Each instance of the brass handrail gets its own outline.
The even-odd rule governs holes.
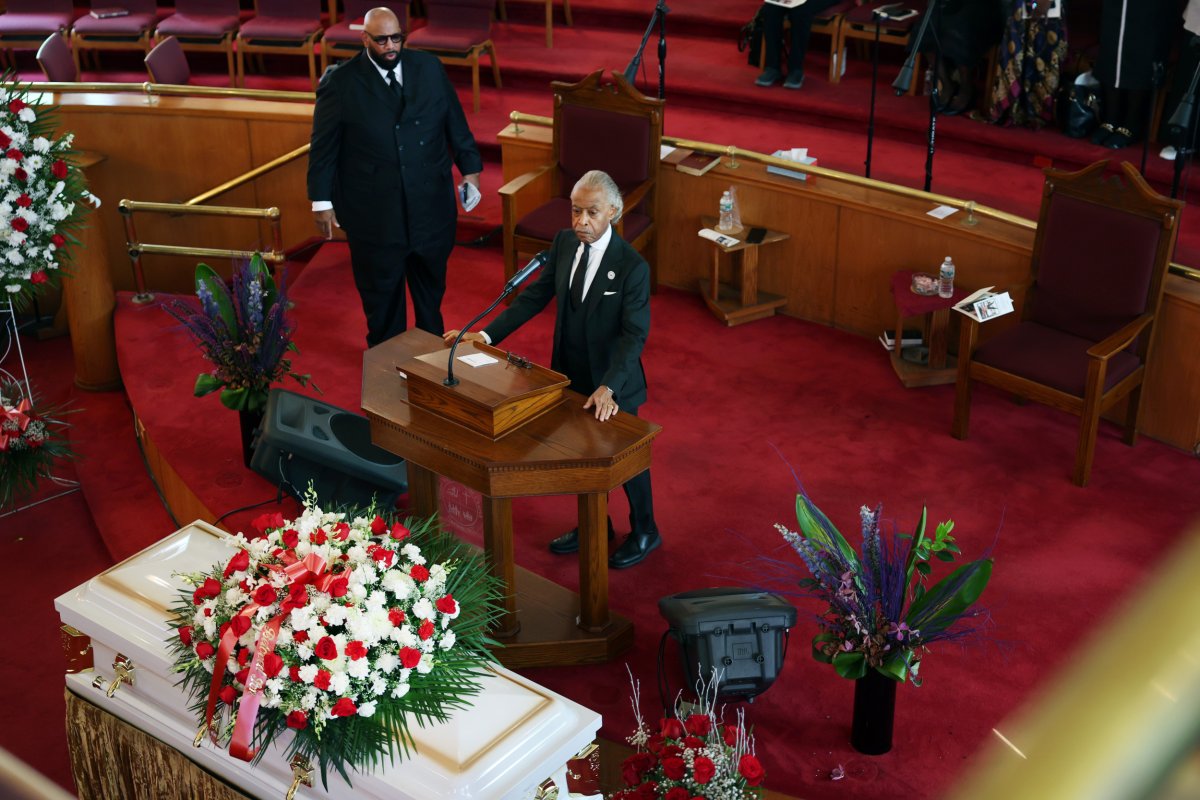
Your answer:
[[[227,206],[199,206],[188,203],[173,203],[137,201],[125,199],[120,201],[119,208],[124,213],[143,212],[206,216],[248,217],[267,219],[278,219],[282,214],[276,206],[264,209]]]
[[[187,96],[239,98],[261,100],[275,100],[289,102],[314,102],[316,93],[292,91],[163,84],[149,82],[135,83],[103,82],[59,82],[41,81],[28,84],[30,95],[41,93],[134,93],[152,96]]]
[[[263,251],[213,248],[188,247],[169,245],[146,244],[135,242],[129,242],[129,248],[131,256],[135,253],[141,254],[186,256],[207,258],[249,259],[257,253],[266,261],[273,263],[282,263],[286,258],[285,254],[277,250]]]
[[[1036,230],[1036,221],[961,199],[932,193],[862,177],[822,167],[807,165],[745,149],[672,137],[662,136],[663,143],[676,147],[683,147],[715,155],[726,155],[823,177],[851,185],[883,191],[899,196],[928,201],[965,210],[969,212],[1030,230]],[[552,128],[553,120],[549,117],[527,114],[514,110],[508,115],[518,131],[521,123]],[[1169,271],[1187,279],[1200,282],[1200,270],[1174,262],[1169,265]]]
[[[311,148],[311,144],[306,144],[265,164],[255,168],[229,181],[192,198],[186,201],[184,205],[193,206],[206,202],[212,198],[245,184],[308,153]]]

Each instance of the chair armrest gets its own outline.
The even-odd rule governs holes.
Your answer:
[[[506,227],[515,226],[517,220],[534,209],[551,199],[553,173],[554,165],[547,165],[523,174],[503,185],[498,191],[501,197],[504,222]]]
[[[1087,357],[1096,359],[1107,360],[1130,344],[1154,319],[1154,315],[1146,312],[1087,350]]]
[[[653,187],[653,180],[646,180],[632,190],[625,194],[623,199],[625,209],[631,209],[636,207],[645,197]]]

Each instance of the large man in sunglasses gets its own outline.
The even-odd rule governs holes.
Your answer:
[[[427,53],[404,49],[404,34],[395,13],[386,8],[374,8],[364,17],[363,52],[326,72],[317,91],[307,183],[317,228],[328,239],[337,225],[344,229],[350,246],[352,269],[367,321],[368,348],[407,330],[405,282],[411,291],[417,327],[439,335],[444,331],[441,308],[446,282],[446,263],[455,242],[456,198],[477,199],[482,161],[455,90],[438,60]],[[457,166],[463,181],[456,188],[451,166]]]

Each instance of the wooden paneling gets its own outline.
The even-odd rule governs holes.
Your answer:
[[[1156,337],[1143,390],[1143,405],[1140,431],[1152,437],[1194,452],[1200,445],[1200,375],[1200,360],[1197,356],[1197,343],[1200,339],[1200,283],[1175,276],[1168,276],[1163,302],[1155,332]]]

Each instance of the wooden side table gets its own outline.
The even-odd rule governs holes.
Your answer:
[[[906,388],[955,383],[957,369],[956,364],[947,355],[949,312],[954,304],[966,298],[969,292],[956,288],[951,298],[920,295],[911,290],[912,271],[898,271],[892,275],[891,290],[897,312],[897,320],[894,335],[895,345],[891,354],[892,367]],[[928,353],[928,362],[906,359],[901,345],[904,320],[921,316],[924,337]]]
[[[787,302],[785,297],[758,291],[759,250],[762,246],[788,239],[790,234],[768,230],[760,243],[750,243],[744,240],[752,226],[746,224],[740,231],[730,232],[731,236],[740,239],[736,245],[725,247],[713,241],[705,239],[713,249],[710,280],[700,280],[701,290],[707,305],[717,318],[732,326],[771,316]],[[720,283],[720,271],[722,256],[732,253],[735,261],[734,269],[739,281],[737,287]],[[700,222],[704,228],[716,229],[716,217],[703,217]]]

